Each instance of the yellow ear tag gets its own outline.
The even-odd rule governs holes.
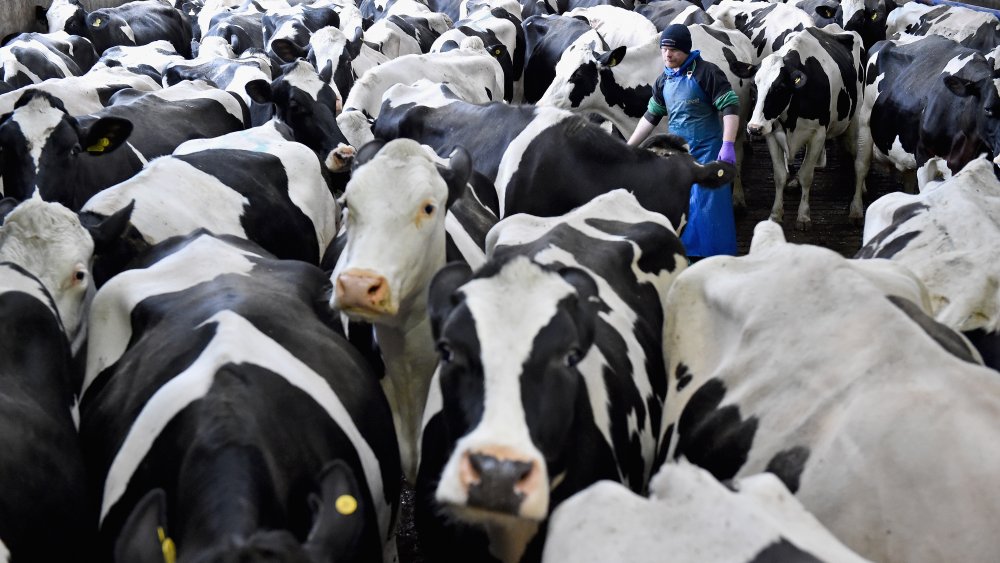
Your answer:
[[[614,66],[617,64],[617,60],[615,58],[611,58],[608,64],[608,66]]]
[[[799,77],[800,78],[796,78],[794,81],[795,84],[799,84],[801,82],[801,78]]]
[[[879,14],[878,13],[874,13],[873,15],[872,13],[871,20],[873,20],[874,21],[878,19]]]
[[[101,18],[96,18],[92,24],[92,27],[99,27],[102,22]]]
[[[345,494],[338,497],[335,502],[335,508],[340,514],[347,515],[351,515],[357,510],[358,504],[357,500],[353,496]]]
[[[109,146],[111,142],[107,137],[103,137],[93,145],[87,148],[87,152],[94,153],[100,153],[104,152],[105,148]]]
[[[164,529],[158,526],[157,531],[158,537],[161,544],[161,549],[165,563],[176,563],[176,548],[172,539],[166,536]]]
[[[717,171],[717,176],[721,178],[722,177],[724,176],[724,171],[720,169],[720,170]]]
[[[499,56],[501,54],[501,50],[499,49],[495,49],[493,54]]]

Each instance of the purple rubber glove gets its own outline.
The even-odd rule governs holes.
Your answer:
[[[736,156],[735,151],[735,146],[733,141],[724,141],[716,160],[727,162],[732,165],[735,165]]]

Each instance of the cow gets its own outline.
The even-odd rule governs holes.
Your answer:
[[[99,505],[98,559],[127,562],[176,557],[180,560],[219,560],[273,557],[288,561],[389,561],[394,555],[394,530],[399,491],[399,460],[387,403],[362,357],[337,331],[337,322],[324,305],[328,279],[318,267],[298,261],[280,260],[245,240],[198,231],[154,247],[135,267],[117,276],[96,292],[90,317],[92,329],[80,411],[80,436],[91,486]]]
[[[581,113],[595,113],[611,121],[617,130],[626,135],[635,129],[646,110],[659,72],[663,67],[658,33],[647,35],[641,44],[633,46],[613,46],[604,42],[602,37],[592,34],[580,36],[563,54],[556,67],[555,77],[537,104],[557,107]],[[749,39],[739,32],[706,25],[696,24],[688,27],[692,37],[692,46],[700,51],[703,58],[719,67],[725,74],[740,101],[740,121],[745,123],[752,107],[749,71],[757,60]],[[733,187],[733,208],[740,213],[746,209],[742,178],[737,174]],[[740,127],[736,144],[736,166],[738,172],[743,164],[745,135]]]
[[[943,157],[951,171],[956,172],[983,152],[1000,159],[1000,93],[995,83],[993,63],[979,52],[938,36],[929,36],[908,43],[892,40],[877,43],[870,52],[865,74],[864,102],[859,112],[858,157],[855,163],[856,182],[862,190],[872,162],[891,166],[903,173],[904,185],[909,193],[915,191],[915,170],[935,156]]]
[[[714,257],[698,262],[677,276],[667,296],[664,341],[670,381],[664,420],[669,438],[668,460],[688,459],[722,481],[769,471],[777,475],[808,511],[848,547],[869,560],[886,562],[991,561],[1000,548],[988,517],[1000,510],[1000,496],[992,483],[1000,465],[1000,449],[981,446],[990,441],[1000,421],[1000,379],[995,371],[981,365],[975,349],[958,333],[932,320],[927,289],[907,268],[886,260],[850,260],[826,248],[787,243],[779,223],[764,221],[757,224],[747,257]]]
[[[146,75],[161,84],[164,70],[172,64],[188,61],[177,52],[168,40],[157,40],[141,46],[131,46],[121,45],[110,47],[104,51],[94,66],[95,69],[117,67],[124,68],[135,74]]]
[[[644,43],[647,37],[657,32],[656,26],[644,16],[636,12],[612,5],[598,5],[587,7],[580,7],[569,11],[564,14],[571,17],[581,17],[591,25],[611,47],[625,46],[636,46]]]
[[[308,45],[310,34],[324,27],[330,26],[335,27],[339,26],[339,15],[332,5],[320,6],[298,5],[293,7],[276,10],[269,10],[262,16],[263,38],[265,45],[265,51],[274,58],[277,64],[283,63],[274,51],[273,42],[280,39],[300,45]]]
[[[814,26],[814,19],[800,8],[783,3],[773,3],[761,1],[746,2],[739,0],[723,0],[719,3],[711,5],[706,11],[722,26],[740,31],[749,37],[756,50],[757,58],[761,59],[779,50],[790,34]]]
[[[834,23],[842,27],[844,26],[843,15],[843,7],[840,1],[834,0],[794,0],[786,3],[792,6],[799,8],[811,17],[815,26],[821,28]]]
[[[996,255],[998,250],[993,242],[1000,233],[1000,183],[995,176],[992,163],[982,156],[973,160],[954,176],[925,188],[920,194],[891,193],[873,202],[867,209],[862,246],[856,258],[886,258],[906,266],[927,286],[935,319],[948,327],[961,331],[976,344],[987,365],[1000,370],[1000,300],[997,289],[1000,285],[1000,261]]]
[[[844,30],[858,32],[863,42],[863,52],[868,53],[873,45],[877,42],[886,39],[888,19],[897,6],[895,0],[845,0],[841,3],[843,12]],[[916,2],[910,2],[909,5],[916,5]]]
[[[97,59],[97,53],[89,40],[81,37],[68,35],[64,32],[46,34],[36,33],[22,33],[6,41],[0,49],[0,66],[2,70],[0,80],[15,89],[38,83],[51,78],[63,78],[83,75],[93,66]]]
[[[60,100],[69,115],[82,115],[96,112],[104,108],[118,91],[129,88],[147,92],[160,89],[160,84],[148,75],[138,75],[122,67],[110,67],[101,65],[81,76],[48,79],[40,83],[0,95],[0,116],[13,112],[16,103],[25,93],[35,90],[41,90]]]
[[[108,107],[90,115],[70,116],[60,101],[44,91],[28,91],[16,102],[14,111],[0,125],[0,150],[3,154],[2,171],[5,195],[24,200],[37,188],[44,199],[59,202],[76,211],[92,195],[137,173],[148,159],[170,153],[178,144],[193,138],[210,137],[245,128],[248,121],[247,109],[238,98],[205,83],[184,82],[175,86],[150,92],[123,90],[113,96]],[[126,142],[129,146],[116,151]]]
[[[591,29],[590,25],[580,18],[553,14],[551,15],[534,15],[525,19],[522,24],[525,38],[525,59],[523,89],[523,102],[528,103],[537,103],[556,76],[556,66],[562,55],[573,43],[576,39]],[[676,0],[686,4],[686,0]]]
[[[343,199],[346,243],[331,273],[332,292],[329,306],[355,320],[373,323],[386,374],[381,381],[391,407],[400,447],[404,475],[411,484],[416,482],[418,439],[428,387],[437,360],[427,315],[426,293],[432,276],[444,266],[448,257],[478,266],[483,263],[483,240],[467,245],[471,250],[455,255],[455,245],[469,240],[454,212],[461,209],[459,202],[469,203],[465,190],[472,171],[467,152],[459,150],[443,165],[438,163],[435,155],[410,139],[398,139],[385,144],[375,142],[361,148]]]
[[[709,563],[728,563],[758,561],[832,561],[858,563],[865,561],[847,548],[817,521],[772,473],[763,473],[733,480],[724,485],[705,470],[686,462],[664,464],[651,481],[649,498],[643,497],[610,480],[596,483],[563,502],[552,515],[542,562],[598,563],[615,560],[645,563],[662,561],[665,553],[673,560]]]
[[[0,364],[0,446],[4,452],[0,465],[0,561],[63,561],[88,556],[95,531],[95,513],[90,502],[82,454],[71,409],[75,406],[73,364],[65,326],[46,284],[16,264],[0,260],[0,330],[4,334]]]
[[[281,66],[281,73],[269,83],[263,79],[252,80],[246,84],[245,89],[253,102],[271,107],[277,119],[292,129],[295,140],[311,148],[325,164],[330,171],[343,172],[353,156],[353,150],[347,147],[348,141],[337,122],[336,117],[341,104],[331,85],[332,77],[326,67],[321,74],[305,60],[296,60]]]
[[[635,6],[635,12],[641,14],[652,22],[657,30],[662,30],[671,24],[676,23],[688,26],[695,24],[702,24],[711,25],[715,20],[700,6],[684,0],[658,0]]]
[[[992,13],[958,6],[944,5],[929,7],[919,3],[909,2],[893,12],[887,23],[887,37],[899,39],[905,41],[917,37],[937,35],[951,39],[966,47],[982,51],[991,51],[1000,45],[1000,19]]]
[[[263,13],[252,9],[253,4],[249,4],[246,10],[234,12],[223,12],[210,20],[210,27],[201,34],[199,43],[203,42],[210,37],[221,37],[229,44],[237,55],[241,54],[248,49],[254,48],[263,50],[265,46],[264,41],[264,30],[262,21]],[[200,43],[197,49],[200,50]]]
[[[478,37],[482,42],[486,50],[491,52],[502,68],[504,80],[503,100],[510,102],[519,102],[523,97],[523,79],[525,59],[525,40],[520,13],[519,4],[511,0],[500,2],[493,0],[455,23],[455,27],[441,34],[430,47],[430,52],[442,52],[458,48],[469,37]],[[502,52],[495,51],[502,47]]]
[[[600,479],[612,479],[642,493],[658,461],[663,428],[659,421],[666,388],[661,340],[662,304],[673,278],[686,268],[683,247],[665,217],[647,210],[628,192],[616,189],[563,216],[547,218],[520,215],[501,220],[487,238],[488,262],[474,274],[462,264],[445,266],[432,280],[428,300],[430,320],[440,359],[427,403],[416,494],[416,521],[424,549],[436,561],[487,561],[489,555],[504,562],[539,560],[546,518],[563,500]]]
[[[797,172],[801,193],[796,219],[796,229],[808,231],[811,227],[809,195],[815,168],[825,162],[824,153],[826,140],[840,137],[845,149],[853,158],[859,150],[856,144],[862,93],[861,37],[855,32],[845,32],[838,26],[833,24],[822,29],[811,27],[789,37],[782,47],[762,60],[754,76],[757,92],[757,101],[747,125],[747,132],[752,136],[765,138],[771,158],[776,194],[769,218],[779,223],[783,219],[784,189],[788,174],[788,164],[801,149],[805,147],[805,154]],[[857,184],[849,210],[849,218],[860,224],[863,218],[862,188]]]
[[[309,43],[305,48],[287,40],[276,39],[272,44],[272,48],[280,59],[287,63],[299,58],[305,59],[324,76],[330,76],[330,84],[342,105],[358,77],[367,69],[390,59],[365,43],[361,27],[357,28],[354,36],[349,38],[337,28],[329,26],[317,31],[310,36]],[[354,62],[359,61],[358,67]]]
[[[457,146],[465,147],[471,153],[474,169],[495,185],[498,217],[519,213],[547,216],[560,215],[616,188],[625,188],[633,192],[644,207],[664,215],[679,231],[686,222],[691,185],[695,183],[712,188],[731,182],[736,170],[730,164],[715,162],[701,166],[688,153],[663,158],[649,151],[629,146],[623,141],[610,138],[604,130],[580,116],[557,108],[506,104],[502,102],[472,104],[445,96],[432,88],[422,91],[437,96],[421,103],[420,92],[384,103],[373,130],[376,138],[387,140],[406,137],[430,146],[439,154],[449,154]]]
[[[309,148],[292,140],[287,127],[273,121],[258,127],[210,139],[193,140],[178,146],[172,154],[153,160],[136,176],[102,191],[88,200],[80,210],[86,225],[123,212],[129,218],[128,231],[96,255],[94,266],[95,282],[100,285],[125,268],[144,250],[170,237],[184,235],[198,228],[251,240],[281,259],[297,259],[316,265],[336,234],[339,210],[322,165]]]
[[[379,116],[383,96],[388,89],[397,84],[410,85],[421,79],[448,84],[454,93],[473,103],[502,99],[505,92],[505,78],[502,65],[498,59],[507,54],[502,45],[494,45],[488,52],[479,37],[466,37],[459,49],[422,55],[408,55],[394,59],[374,68],[359,78],[344,104],[344,110],[335,120],[351,146],[359,147],[375,138],[372,133],[370,120]]]
[[[89,39],[99,55],[114,45],[143,45],[159,39],[167,39],[184,58],[191,58],[191,30],[181,13],[168,4],[155,0],[134,0],[115,7],[95,9],[88,14],[79,0],[54,0],[45,13],[49,32],[63,31]]]

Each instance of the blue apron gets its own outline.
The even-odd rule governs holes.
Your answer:
[[[670,132],[680,136],[686,140],[695,159],[703,164],[716,160],[722,145],[722,122],[719,114],[706,94],[691,75],[690,65],[698,59],[695,50],[676,74],[672,69],[664,69],[667,76],[663,88],[663,97],[668,111]],[[735,222],[732,205],[732,190],[730,184],[714,189],[701,188],[698,184],[693,184],[691,193],[687,223],[680,238],[689,256],[703,257],[722,254],[735,255],[737,250]]]

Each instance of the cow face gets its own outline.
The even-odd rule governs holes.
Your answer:
[[[456,265],[444,268],[435,276],[430,290],[429,311],[440,357],[439,372],[443,416],[449,440],[454,446],[436,489],[436,500],[464,519],[474,522],[498,514],[536,522],[547,517],[551,492],[565,475],[566,460],[573,447],[574,413],[586,388],[576,366],[591,350],[596,315],[590,300],[598,292],[594,280],[582,271],[570,268],[557,272],[518,256],[502,264],[488,264],[472,279]]]
[[[334,269],[331,280],[335,289],[330,306],[360,319],[390,325],[409,323],[409,311],[415,312],[419,322],[424,319],[426,292],[431,277],[445,262],[445,215],[447,207],[462,193],[471,171],[471,164],[464,150],[454,153],[450,169],[439,166],[423,147],[410,139],[397,139],[383,146],[377,142],[368,144],[360,151],[356,162],[361,163],[355,170],[344,194],[347,244]],[[378,151],[370,161],[368,154]]]
[[[757,90],[757,101],[747,125],[747,132],[753,136],[761,136],[772,132],[774,121],[780,117],[789,106],[796,91],[801,89],[807,84],[807,77],[797,55],[782,57],[776,54],[765,57],[755,75],[755,83]]]
[[[889,12],[897,6],[893,0],[846,0],[842,1],[843,11],[844,30],[855,31],[862,37],[864,51],[868,52],[874,43],[886,39],[887,20]]]
[[[71,343],[81,329],[86,292],[91,285],[90,269],[95,243],[76,215],[61,204],[45,202],[38,198],[32,198],[16,206],[7,216],[0,227],[0,261],[9,261],[19,265],[39,278],[51,295]]]
[[[557,107],[570,110],[589,107],[591,100],[601,96],[602,76],[607,70],[619,64],[626,55],[627,48],[623,45],[611,51],[597,33],[585,34],[576,40],[562,56],[556,66],[555,77],[537,104]]]
[[[62,103],[50,95],[40,91],[30,91],[19,99],[12,114],[0,126],[0,172],[4,180],[5,194],[18,199],[27,199],[37,187],[45,199],[59,202],[77,210],[83,203],[71,189],[75,180],[84,174],[83,170],[93,165],[90,159],[112,152],[123,143],[131,132],[132,126],[127,120],[110,117],[102,118],[85,125],[67,114]]]
[[[84,37],[91,37],[85,23],[86,13],[79,0],[54,0],[47,10],[38,14],[38,16],[44,15],[44,19],[49,33],[64,31],[69,34]]]
[[[957,74],[948,75],[944,77],[944,83],[951,92],[960,97],[974,99],[977,107],[982,109],[976,112],[976,131],[980,139],[991,151],[994,157],[994,162],[1000,165],[1000,71],[994,70],[990,76],[976,79],[967,78]],[[967,162],[976,156],[975,154],[963,154],[961,160]],[[948,160],[955,160],[954,156]]]

